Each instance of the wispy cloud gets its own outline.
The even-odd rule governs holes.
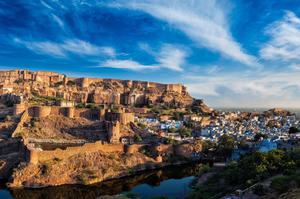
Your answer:
[[[300,71],[300,64],[292,64],[288,67],[291,69],[295,71]]]
[[[239,74],[233,73],[229,73],[217,76],[213,75],[199,76],[185,76],[186,80],[193,83],[188,83],[187,85],[191,93],[202,96],[215,96],[228,95],[225,93],[223,93],[224,88],[236,94],[241,95],[249,95],[253,97],[257,96],[264,97],[273,97],[280,96],[287,97],[291,94],[288,92],[288,88],[295,88],[300,89],[300,78],[299,80],[300,72],[288,72],[284,73],[270,72],[264,72],[259,74],[249,73]]]
[[[185,62],[185,59],[187,55],[186,51],[183,50],[178,48],[178,47],[171,45],[163,45],[163,46],[159,55],[157,55],[157,60],[160,64],[160,66],[166,68],[176,71],[183,71],[183,69],[182,67]]]
[[[34,52],[40,54],[44,54],[53,56],[58,57],[66,57],[66,55],[63,49],[59,44],[51,42],[46,41],[42,42],[30,42],[21,40],[17,38],[15,38],[14,41],[15,42],[18,44],[22,45]]]
[[[205,71],[209,74],[213,74],[219,71],[220,71],[220,67],[216,65],[213,65],[211,66]]]
[[[52,17],[55,22],[63,29],[64,29],[64,23],[57,15],[53,14],[51,14]]]
[[[144,65],[132,60],[106,60],[108,61],[104,61],[101,65],[101,67],[114,68],[123,69],[127,69],[135,71],[141,71],[147,69],[157,69],[160,67],[156,65]]]
[[[294,60],[300,61],[300,19],[292,12],[287,11],[284,18],[280,20],[273,23],[266,28],[266,34],[270,36],[270,41],[263,45],[260,51],[260,56],[264,59],[268,60],[289,61],[296,61]]]
[[[115,52],[114,48],[110,47],[101,47],[82,40],[74,39],[72,40],[68,39],[70,40],[65,40],[63,44],[61,44],[61,47],[66,51],[81,55],[100,55],[102,54],[110,56],[115,56],[116,53]]]
[[[201,47],[205,47],[213,51],[217,51],[223,55],[237,61],[250,66],[257,66],[258,64],[253,56],[249,55],[244,51],[239,43],[233,38],[229,28],[228,22],[223,9],[218,2],[214,0],[206,1],[194,1],[190,0],[184,1],[180,1],[172,0],[168,1],[154,0],[147,0],[142,2],[138,1],[123,1],[121,0],[114,3],[110,4],[111,7],[124,8],[142,11],[147,13],[159,19],[167,22],[176,28],[182,31],[193,40]]]
[[[115,51],[113,48],[109,47],[105,47],[97,46],[85,41],[77,39],[69,39],[65,40],[61,43],[52,42],[48,41],[25,41],[15,37],[14,42],[21,45],[22,45],[27,48],[36,53],[41,54],[45,54],[51,56],[63,58],[67,57],[69,53],[75,54],[81,56],[91,55],[94,56],[115,56]]]
[[[156,63],[149,65],[145,65],[133,60],[129,59],[121,60],[117,59],[113,60],[108,60],[101,63],[101,67],[119,68],[139,71],[140,70],[149,69],[153,69],[166,68],[175,71],[181,72],[185,69],[182,68],[186,61],[187,54],[186,50],[183,49],[178,46],[169,44],[163,44],[159,52],[158,53],[153,50],[149,45],[145,44],[140,44],[140,48],[152,56],[153,56],[156,61]]]

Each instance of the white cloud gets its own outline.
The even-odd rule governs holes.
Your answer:
[[[292,12],[287,12],[283,19],[275,22],[270,25],[266,28],[266,34],[271,37],[270,41],[263,45],[260,51],[260,56],[266,60],[270,60],[289,61],[300,60],[300,19]]]
[[[183,71],[182,66],[185,62],[185,59],[187,55],[185,51],[180,49],[179,48],[172,45],[163,45],[163,46],[160,53],[157,57],[157,61],[159,62],[161,67],[168,68],[175,71]]]
[[[55,22],[63,29],[64,29],[64,23],[57,15],[53,14],[51,14],[52,17]]]
[[[213,65],[211,66],[205,71],[209,74],[213,74],[219,71],[220,71],[220,67],[216,65]]]
[[[41,41],[24,41],[17,38],[15,38],[14,41],[15,42],[21,45],[22,45],[36,53],[41,54],[46,54],[46,55],[64,58],[66,58],[70,52],[71,53],[81,56],[87,56],[85,55],[95,56],[104,56],[102,55],[114,57],[115,55],[115,51],[113,48],[109,47],[105,47],[97,46],[85,41],[76,39],[68,39],[61,43],[60,43],[45,41],[39,42]]]
[[[116,60],[108,60],[101,63],[101,67],[119,68],[132,70],[136,70],[153,69],[166,68],[175,71],[182,72],[183,70],[183,65],[185,64],[186,60],[187,52],[183,49],[178,46],[173,45],[169,44],[163,44],[159,52],[158,53],[151,49],[149,45],[145,44],[140,44],[140,48],[145,51],[149,54],[154,57],[157,63],[156,63],[152,65],[146,65],[139,63],[136,61],[126,59],[124,60],[114,59]]]
[[[300,71],[300,64],[292,64],[288,67],[291,69],[295,71]]]
[[[171,1],[149,0],[141,2],[139,1],[121,1],[121,0],[116,3],[112,3],[110,6],[114,7],[138,10],[145,12],[159,19],[167,22],[176,28],[182,31],[200,46],[205,47],[213,51],[216,51],[232,59],[250,66],[257,66],[258,64],[253,56],[249,55],[244,51],[239,43],[235,41],[230,32],[228,23],[224,11],[220,6],[220,3],[214,0],[206,1],[194,1],[190,0],[184,1],[169,0]]]
[[[27,48],[39,54],[45,54],[57,57],[65,57],[66,55],[64,51],[61,47],[61,46],[56,43],[45,41],[47,42],[33,42],[23,41],[17,38],[15,38],[14,41],[15,42],[19,44],[23,45]]]
[[[137,71],[139,71],[147,69],[158,69],[159,67],[160,66],[152,65],[144,65],[132,60],[107,60],[101,64],[101,67],[115,68],[122,69],[127,69]]]
[[[291,94],[286,92],[289,90],[286,88],[296,88],[300,89],[300,78],[299,80],[300,72],[292,72],[280,73],[276,72],[266,72],[258,74],[253,73],[243,74],[230,73],[217,76],[213,75],[209,76],[186,76],[184,77],[187,81],[192,83],[187,83],[187,87],[192,94],[199,96],[227,96],[228,93],[223,93],[224,88],[230,91],[236,95],[243,95],[247,95],[252,96],[254,100],[256,96],[268,98],[277,97],[287,97]],[[237,96],[236,100],[240,97]]]
[[[109,47],[101,47],[97,46],[85,41],[76,39],[72,39],[74,40],[65,40],[63,44],[61,44],[61,47],[66,51],[81,55],[99,55],[104,54],[110,56],[115,56],[115,51],[113,48]]]

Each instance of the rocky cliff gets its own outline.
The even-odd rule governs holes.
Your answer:
[[[12,94],[21,95],[25,98],[28,98],[33,95],[55,97],[80,103],[112,104],[134,106],[157,105],[160,104],[170,106],[176,106],[183,107],[192,106],[196,100],[188,94],[186,87],[180,84],[164,84],[144,81],[122,80],[112,79],[90,78],[74,78],[61,74],[52,72],[20,70],[13,70],[9,71],[0,71],[0,94]]]

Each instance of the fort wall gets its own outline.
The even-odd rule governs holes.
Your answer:
[[[180,84],[164,84],[153,82],[142,81],[124,80],[113,79],[93,78],[82,78],[66,77],[65,75],[54,72],[42,71],[15,70],[11,70],[9,71],[0,71],[0,82],[14,83],[15,81],[20,79],[22,80],[26,80],[42,82],[49,84],[57,83],[58,82],[62,82],[66,83],[70,80],[76,82],[79,86],[80,84],[83,88],[87,87],[91,84],[97,82],[101,82],[105,81],[112,82],[116,82],[122,84],[131,88],[132,87],[139,88],[137,87],[154,88],[163,89],[169,91],[173,91],[181,93],[185,88]]]
[[[119,143],[120,141],[120,122],[118,121],[115,122],[109,121],[107,122],[106,122],[108,137],[108,141],[111,143]]]
[[[124,151],[124,145],[122,144],[102,144],[104,143],[97,141],[99,142],[92,143],[88,143],[78,147],[67,147],[65,150],[59,149],[48,151],[44,151],[36,149],[30,148],[29,149],[28,160],[30,163],[37,164],[38,162],[42,162],[55,159],[65,159],[77,154],[87,153],[91,153],[100,151],[106,153],[123,153]]]
[[[21,104],[15,104],[13,110],[13,115],[19,115],[23,113],[26,109],[26,105],[23,103],[19,103]]]
[[[28,108],[28,113],[30,117],[42,118],[51,115],[60,115],[71,118],[78,117],[80,117],[93,120],[103,120],[104,116],[104,110],[95,110],[84,108],[67,107],[51,106],[35,106]]]
[[[21,132],[24,124],[28,119],[29,115],[27,110],[25,110],[22,114],[20,118],[20,120],[17,125],[15,129],[12,133],[12,136],[13,138],[18,136]]]
[[[167,91],[174,92],[182,93],[183,89],[183,85],[179,84],[167,84]]]
[[[32,117],[41,118],[46,117],[50,115],[52,110],[52,107],[48,106],[32,106],[34,107],[30,107],[28,111],[30,116]]]
[[[140,152],[145,145],[143,144],[134,144],[130,145],[125,145],[124,152],[125,150],[125,153],[133,154],[134,153]]]
[[[134,122],[134,113],[117,112],[107,112],[105,115],[105,119],[108,121],[119,121],[122,125],[126,125],[132,123],[130,122]]]

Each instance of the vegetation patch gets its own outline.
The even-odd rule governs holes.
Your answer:
[[[238,189],[244,189],[258,182],[278,174],[289,174],[283,177],[275,178],[272,183],[272,187],[276,190],[281,193],[287,191],[291,187],[296,187],[300,185],[300,180],[299,173],[292,173],[298,170],[300,167],[299,161],[295,162],[294,158],[300,156],[300,150],[299,149],[289,152],[279,150],[275,150],[265,153],[256,152],[243,157],[237,162],[232,162],[222,171],[218,173],[211,178],[204,184],[199,185],[191,195],[189,198],[209,198],[215,196],[216,193],[221,193],[216,197],[220,197],[225,194],[234,191]]]

